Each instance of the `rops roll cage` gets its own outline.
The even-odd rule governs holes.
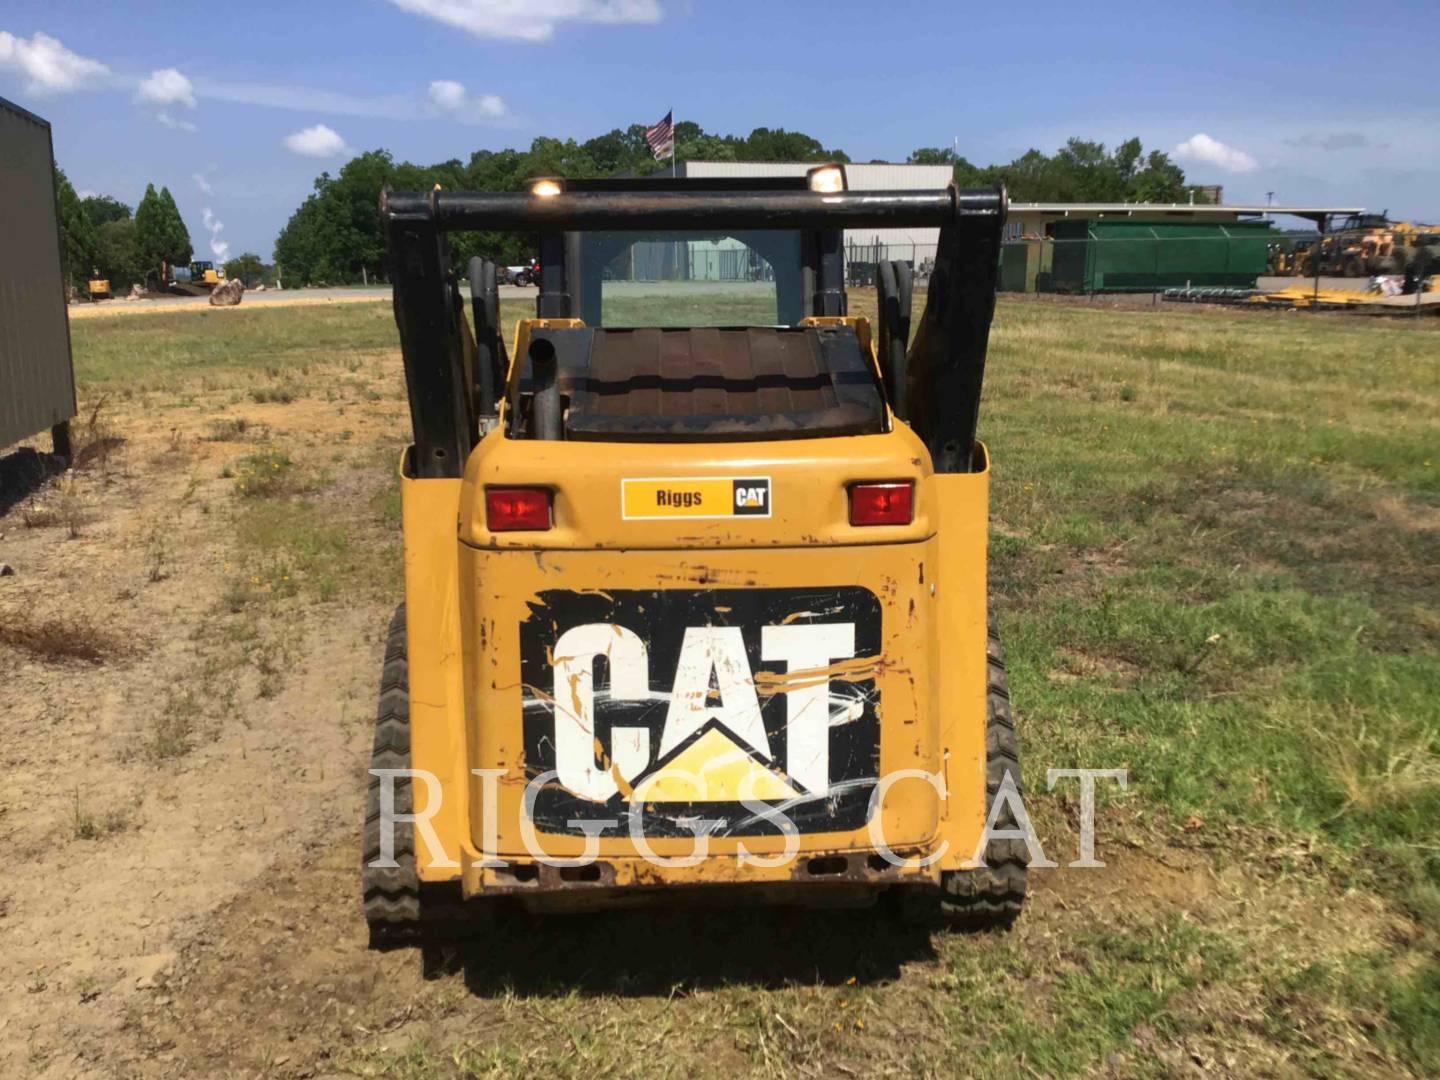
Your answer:
[[[720,183],[628,181],[600,190],[566,190],[544,198],[530,193],[471,192],[383,193],[380,199],[414,433],[413,474],[421,478],[458,477],[479,436],[479,417],[493,411],[506,370],[494,266],[474,259],[470,279],[476,329],[472,335],[444,234],[470,230],[539,233],[541,267],[538,318],[581,318],[586,292],[579,253],[581,235],[588,232],[731,232],[739,230],[798,230],[802,239],[802,312],[814,316],[846,315],[843,236],[846,228],[939,227],[940,235],[926,305],[909,349],[911,269],[907,263],[881,263],[877,277],[880,304],[875,343],[890,406],[923,437],[939,472],[966,472],[971,466],[1006,206],[1004,188],[823,193],[779,187],[757,190],[765,181]]]

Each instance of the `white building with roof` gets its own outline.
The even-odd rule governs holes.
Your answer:
[[[938,228],[887,228],[879,229],[846,230],[845,239],[848,261],[873,262],[877,257],[912,261],[917,268],[926,259],[933,259],[938,241]],[[849,189],[879,191],[936,189],[946,187],[952,179],[952,167],[948,165],[931,165],[872,163],[862,164],[846,163],[845,168]],[[816,166],[816,162],[786,162],[780,163],[683,161],[678,164],[679,175],[693,179],[743,177],[803,176]],[[872,253],[878,245],[882,250],[879,256]]]

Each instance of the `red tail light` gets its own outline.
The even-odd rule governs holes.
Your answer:
[[[903,482],[854,484],[849,490],[849,521],[852,526],[892,525],[907,525],[913,520],[913,482]]]
[[[501,487],[486,487],[486,527],[492,532],[527,530],[549,530],[552,526],[551,491],[541,488]]]

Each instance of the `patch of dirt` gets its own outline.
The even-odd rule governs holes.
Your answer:
[[[60,521],[25,526],[21,506],[0,518],[0,559],[16,571],[0,581],[0,648],[6,737],[0,747],[7,783],[0,793],[0,1076],[114,1076],[131,1010],[152,1005],[184,943],[199,940],[217,908],[245,893],[275,860],[354,833],[372,728],[374,686],[389,608],[371,586],[330,604],[303,597],[265,612],[230,615],[222,602],[239,569],[231,526],[237,503],[234,482],[221,474],[236,449],[198,438],[220,417],[234,412],[216,396],[157,413],[144,401],[121,402],[107,418],[126,442],[110,444],[103,459],[58,480],[85,514],[73,536]],[[334,460],[333,426],[319,400],[296,407],[256,408],[274,441],[308,466],[343,474],[349,498],[333,509],[339,522],[363,512],[394,475],[367,451]],[[399,406],[389,401],[352,403],[349,423],[379,440],[391,438]],[[124,647],[90,649],[78,664],[59,655],[99,635]],[[277,667],[270,677],[256,673],[260,662]],[[249,952],[241,964],[265,963]]]
[[[1440,531],[1440,509],[1406,502],[1391,496],[1383,496],[1374,501],[1372,509],[1376,519],[1385,525],[1412,533],[1424,533]]]
[[[307,295],[301,289],[287,292],[265,292],[263,300],[247,294],[249,298],[234,309],[212,307],[207,298],[146,298],[135,300],[118,300],[94,304],[74,305],[69,308],[69,318],[74,319],[99,318],[134,315],[185,312],[212,312],[224,310],[252,310],[259,308],[355,303],[372,303],[388,301],[389,297],[370,294],[327,296],[320,297]]]
[[[1055,651],[1061,662],[1060,666],[1049,671],[1049,677],[1058,681],[1067,682],[1102,674],[1118,685],[1133,685],[1140,677],[1142,673],[1140,666],[1120,657],[1089,653],[1070,646],[1058,646]]]
[[[1388,942],[1410,939],[1417,932],[1414,922],[1372,893],[1355,889],[1336,891],[1324,875],[1315,845],[1280,834],[1230,825],[1217,826],[1196,817],[1176,822],[1164,814],[1143,818],[1126,806],[1097,807],[1095,857],[1106,865],[1102,868],[1076,868],[1066,865],[1079,857],[1079,802],[1073,780],[1067,798],[1041,806],[1035,823],[1047,856],[1061,865],[1055,869],[1030,871],[1036,895],[1065,909],[1078,909],[1098,914],[1156,912],[1179,914],[1219,927],[1270,923],[1292,934],[1294,947],[1333,954],[1374,949]],[[1314,863],[1315,874],[1296,870]]]

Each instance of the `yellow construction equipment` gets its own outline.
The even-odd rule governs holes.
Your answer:
[[[1351,215],[1317,240],[1291,246],[1289,251],[1280,250],[1279,245],[1272,245],[1270,256],[1271,273],[1293,273],[1299,276],[1331,276],[1364,277],[1406,273],[1421,247],[1435,243],[1434,237],[1440,236],[1440,227],[1412,222],[1391,222],[1382,214]]]
[[[98,269],[93,269],[87,284],[87,292],[90,300],[95,301],[111,298],[112,294],[109,280],[101,276]]]
[[[1265,306],[1304,308],[1354,308],[1374,303],[1377,299],[1376,295],[1364,290],[1340,289],[1316,289],[1303,285],[1293,285],[1273,292],[1261,293],[1247,297],[1249,303]]]
[[[1400,222],[1393,227],[1393,256],[1396,272],[1413,276],[1417,272],[1423,275],[1440,273],[1440,225],[1434,225],[1411,222]]]
[[[189,267],[191,285],[211,290],[225,279],[225,273],[223,268],[217,268],[213,262],[207,261],[193,261]]]
[[[1016,829],[1020,769],[1000,647],[986,605],[989,455],[975,433],[1006,202],[1001,189],[850,193],[838,165],[799,178],[754,180],[748,187],[685,179],[541,181],[525,193],[389,193],[381,199],[415,439],[400,461],[406,602],[389,629],[365,827],[364,911],[377,941],[435,924],[461,927],[499,901],[547,912],[687,901],[864,905],[883,895],[965,924],[1008,924],[1025,899],[1026,846]],[[842,239],[846,228],[940,227],[939,253],[914,342],[909,347],[911,278],[906,263],[880,264],[878,321],[848,315]],[[496,266],[476,258],[470,267],[471,328],[445,236],[463,230],[538,233],[541,277],[535,317],[521,320],[509,348],[501,338]],[[660,288],[636,267],[685,267]]]

